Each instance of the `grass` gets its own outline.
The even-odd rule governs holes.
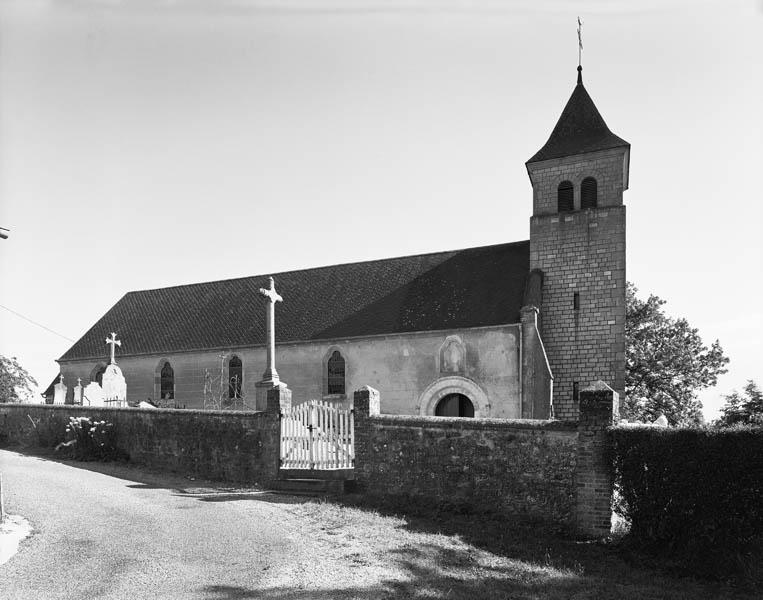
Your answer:
[[[572,539],[542,525],[512,522],[498,515],[482,514],[456,514],[427,507],[414,507],[403,512],[399,506],[385,505],[368,508],[360,496],[349,496],[337,501],[310,501],[295,505],[291,510],[341,549],[345,560],[358,566],[359,573],[383,566],[382,585],[365,597],[359,588],[333,589],[331,598],[407,598],[492,599],[519,598],[552,600],[574,598],[578,600],[606,598],[638,599],[691,598],[761,598],[754,582],[734,586],[727,583],[702,581],[661,570],[659,564],[626,550],[618,538],[586,542]]]

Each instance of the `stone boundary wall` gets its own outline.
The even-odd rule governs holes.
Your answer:
[[[208,411],[194,410],[119,408],[104,407],[94,408],[68,405],[0,404],[0,447],[16,446],[53,448],[65,439],[65,429],[71,417],[84,416],[113,423],[118,448],[129,453],[130,461],[156,468],[212,479],[267,484],[277,478],[280,428],[277,409],[260,412]]]
[[[606,432],[616,418],[617,394],[600,381],[581,392],[581,422],[450,418],[383,415],[379,412],[380,397],[376,390],[365,388],[355,393],[355,481],[359,490],[373,498],[412,498],[433,504],[465,504],[476,510],[486,510],[558,525],[587,537],[605,536],[610,532],[612,486],[606,459]]]
[[[611,524],[612,480],[607,460],[608,430],[618,418],[618,394],[601,381],[581,391],[580,422],[528,420],[474,419],[380,414],[379,391],[366,387],[354,393],[355,433],[355,486],[366,496],[422,500],[433,505],[460,504],[563,526],[589,538],[608,535]],[[63,440],[70,415],[113,422],[119,448],[128,452],[132,462],[209,478],[269,485],[279,477],[280,412],[291,405],[291,391],[283,386],[268,390],[266,411],[250,412],[117,408],[89,408],[67,405],[0,404],[0,446],[54,447]]]

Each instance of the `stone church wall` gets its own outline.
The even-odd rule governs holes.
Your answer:
[[[330,398],[351,404],[351,391],[365,385],[376,387],[384,394],[383,412],[391,414],[419,414],[433,408],[420,405],[420,398],[427,389],[436,395],[438,382],[463,384],[479,415],[504,418],[520,418],[519,325],[501,326],[310,342],[276,345],[276,367],[281,378],[292,391],[295,404],[314,398],[327,398],[326,367],[328,358],[334,350],[339,350],[346,362],[346,394]],[[213,376],[219,376],[221,364],[220,354],[224,354],[224,373],[227,381],[227,362],[235,353],[243,362],[243,391],[254,408],[255,383],[261,379],[266,360],[264,346],[224,351],[192,352],[163,355],[116,357],[127,382],[127,398],[130,403],[159,398],[159,372],[165,360],[169,360],[174,371],[176,403],[182,407],[200,409],[204,406],[203,392],[205,371],[209,370]],[[61,363],[61,370],[67,382],[75,382],[78,376],[86,384],[96,372],[97,361]],[[456,360],[445,359],[443,353],[450,342],[457,346]],[[475,398],[469,389],[474,384],[481,398]],[[444,391],[452,388],[440,385]]]

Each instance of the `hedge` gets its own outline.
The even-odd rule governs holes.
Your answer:
[[[664,556],[698,574],[721,577],[750,567],[751,551],[763,541],[763,428],[714,429],[710,428],[680,429],[628,426],[610,430],[613,473],[616,489],[615,511],[630,522],[629,539],[642,548]]]

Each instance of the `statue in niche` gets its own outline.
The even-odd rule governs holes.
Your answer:
[[[441,351],[441,372],[456,373],[462,372],[464,369],[464,350],[462,344],[457,339],[448,340]]]

